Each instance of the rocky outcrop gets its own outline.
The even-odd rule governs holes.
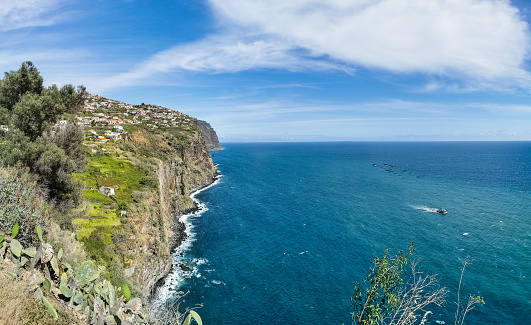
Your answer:
[[[202,134],[207,147],[209,151],[216,150],[222,150],[223,148],[219,142],[218,136],[217,135],[215,131],[211,126],[210,124],[205,121],[199,120],[198,119],[197,124]]]
[[[137,286],[145,297],[150,297],[154,292],[158,282],[170,272],[172,265],[171,250],[182,242],[186,237],[184,225],[177,220],[179,216],[195,208],[194,203],[190,196],[190,192],[208,185],[214,181],[217,173],[202,136],[197,132],[193,138],[177,149],[177,153],[165,161],[160,160],[157,169],[159,183],[158,197],[150,197],[144,202],[146,207],[144,211],[140,209],[127,218],[133,218],[133,223],[135,227],[135,235],[130,237],[128,242],[130,254],[135,257],[129,260],[124,271],[129,280]]]

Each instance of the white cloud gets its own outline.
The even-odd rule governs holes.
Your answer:
[[[242,36],[238,37],[232,34],[219,34],[190,44],[180,45],[158,53],[131,71],[114,76],[103,81],[102,87],[125,86],[133,84],[138,80],[157,74],[179,70],[186,70],[200,72],[229,73],[238,72],[253,69],[286,69],[292,71],[299,71],[306,70],[310,67],[314,70],[339,70],[349,73],[354,69],[332,62],[316,60],[301,53],[305,52],[291,44],[273,39],[264,38],[256,39]]]
[[[210,5],[219,22],[221,32],[195,42],[170,48],[153,56],[135,69],[104,81],[104,87],[129,85],[154,74],[180,70],[186,70],[219,73],[228,73],[254,69],[321,70],[343,70],[352,73],[358,66],[396,73],[423,73],[436,76],[447,76],[469,82],[464,88],[495,88],[500,84],[515,84],[528,87],[531,75],[522,67],[529,49],[528,25],[521,18],[517,9],[506,0],[293,0],[209,0]],[[425,89],[436,90],[442,85],[432,83]]]
[[[56,19],[59,16],[51,15],[47,15],[51,12],[56,11],[65,0],[2,0],[0,7],[0,30],[6,31],[23,27],[36,26],[44,26],[54,24]]]
[[[296,1],[274,0],[209,0],[216,13],[227,22],[262,33],[270,34],[289,41],[318,55],[326,55],[353,64],[399,72],[418,71],[432,73],[446,73],[454,71],[487,78],[522,75],[520,68],[526,54],[528,41],[527,24],[520,19],[517,9],[507,1],[469,0],[338,0],[300,0]]]

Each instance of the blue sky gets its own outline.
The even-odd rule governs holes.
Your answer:
[[[16,70],[22,61],[30,60],[39,68],[47,84],[84,84],[89,92],[133,104],[152,103],[178,110],[210,122],[223,142],[255,141],[375,140],[394,141],[469,140],[531,140],[531,39],[528,25],[531,20],[531,1],[452,0],[205,0],[153,1],[3,0],[0,6],[0,68],[4,71]]]

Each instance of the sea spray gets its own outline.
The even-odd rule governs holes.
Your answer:
[[[209,185],[192,192],[190,196],[197,208],[191,212],[180,216],[178,221],[185,224],[186,239],[180,245],[176,247],[172,253],[172,271],[166,277],[163,284],[157,290],[151,305],[151,309],[154,315],[159,314],[164,307],[170,303],[178,299],[186,293],[181,289],[185,280],[194,277],[200,277],[199,266],[207,263],[207,259],[197,258],[192,258],[187,254],[196,239],[195,227],[192,220],[201,216],[205,212],[209,210],[206,204],[196,199],[196,195],[220,183],[222,175],[218,175],[215,181]]]

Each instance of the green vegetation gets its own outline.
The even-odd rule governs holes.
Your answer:
[[[60,89],[54,85],[45,89],[43,85],[43,78],[30,61],[23,63],[18,71],[6,72],[3,80],[0,84],[0,124],[7,126],[9,130],[0,132],[0,155],[4,166],[13,166],[19,162],[28,167],[39,183],[46,191],[51,199],[65,207],[79,204],[81,200],[81,184],[72,180],[71,173],[84,166],[84,157],[81,145],[83,139],[82,130],[74,125],[63,129],[52,127],[64,114],[72,114],[78,112],[82,107],[85,95],[85,88],[80,86],[77,90],[71,85],[66,85]]]
[[[123,269],[121,265],[127,254],[124,247],[120,246],[120,237],[128,223],[127,217],[120,215],[121,208],[134,205],[134,193],[142,190],[143,186],[140,181],[150,172],[141,169],[133,164],[116,145],[108,143],[101,147],[106,149],[105,153],[88,154],[90,159],[84,173],[74,174],[74,178],[85,183],[87,188],[84,192],[86,215],[81,218],[74,219],[73,223],[78,235],[79,240],[85,244],[85,249],[91,258],[107,268],[108,272],[108,279],[123,281]],[[112,196],[116,201],[98,191],[101,186],[113,188],[115,195]],[[144,167],[153,172],[153,166]],[[116,285],[122,285],[116,281],[112,281]],[[129,226],[128,234],[132,232]]]
[[[351,298],[353,309],[352,318],[357,324],[368,325],[374,325],[379,324],[395,310],[397,309],[400,303],[399,291],[404,282],[401,277],[404,272],[404,267],[407,263],[407,258],[412,255],[415,249],[412,242],[406,255],[402,250],[396,256],[392,256],[388,247],[381,257],[375,257],[373,263],[370,274],[365,278],[370,287],[363,292],[360,288],[360,284],[356,281],[354,292]]]
[[[187,143],[197,134],[198,130],[190,128],[183,135],[176,129],[172,133],[160,130],[146,131],[142,124],[123,126],[128,133],[124,135],[124,139],[116,142],[101,143],[88,137],[85,142],[87,146],[86,154],[89,160],[84,173],[75,173],[73,179],[87,184],[83,194],[86,203],[83,209],[87,212],[81,217],[73,220],[74,227],[89,256],[108,269],[108,279],[119,285],[114,279],[123,280],[123,265],[134,258],[123,244],[128,235],[135,234],[128,212],[157,214],[158,202],[152,198],[158,197],[159,185],[157,170],[161,161],[166,161],[170,158],[182,162],[182,153]],[[114,190],[112,198],[103,194],[98,189],[103,186]],[[184,184],[184,200],[179,204],[189,204],[188,191]],[[86,127],[99,133],[104,131],[104,127]],[[154,222],[157,228],[162,227],[156,218]],[[123,217],[121,211],[127,212]]]
[[[42,193],[35,183],[30,180],[30,176],[27,171],[15,168],[0,168],[0,202],[2,206],[0,209],[0,231],[7,233],[16,225],[20,225],[22,230],[19,236],[20,241],[25,244],[32,244],[35,240],[32,230],[37,225],[43,225],[44,217],[47,213],[47,207],[42,197]]]
[[[402,279],[408,260],[413,254],[415,250],[413,243],[410,243],[408,253],[400,251],[395,255],[391,255],[388,247],[380,257],[374,257],[373,266],[365,281],[367,285],[366,289],[362,291],[360,283],[355,283],[354,293],[351,298],[353,310],[352,315],[352,324],[369,325],[391,324],[396,325],[416,324],[419,319],[421,325],[426,324],[428,315],[432,313],[428,308],[434,305],[441,306],[445,304],[448,291],[445,287],[440,286],[436,275],[427,275],[418,269],[418,261],[411,262],[411,274],[408,282]],[[463,325],[466,314],[478,304],[485,304],[481,296],[470,296],[467,305],[463,306],[460,300],[460,296],[462,276],[469,260],[465,260],[463,267],[459,284],[457,307],[455,318],[455,324]]]
[[[67,303],[69,308],[78,311],[82,311],[99,324],[113,322],[115,318],[121,321],[129,320],[139,324],[143,318],[137,318],[142,312],[142,304],[139,298],[130,299],[130,292],[127,299],[121,294],[121,287],[116,287],[106,280],[101,280],[100,276],[104,268],[90,260],[84,261],[78,265],[63,261],[63,250],[59,249],[57,253],[51,243],[41,241],[39,247],[30,247],[24,248],[16,238],[20,226],[14,225],[12,231],[12,237],[5,249],[0,252],[0,257],[3,261],[6,256],[14,263],[3,272],[16,277],[23,270],[39,274],[41,278],[34,283],[35,297],[41,301],[48,312],[54,320],[59,320],[59,314],[50,300],[54,298]],[[38,227],[35,232],[40,234]],[[38,239],[42,239],[41,234]]]
[[[39,279],[29,290],[38,300],[38,305],[30,304],[26,311],[47,323],[74,324],[79,322],[71,317],[73,309],[94,323],[109,322],[119,319],[137,320],[142,311],[140,284],[127,280],[125,272],[135,272],[133,267],[145,254],[163,261],[170,256],[167,238],[170,230],[164,221],[175,208],[183,211],[190,206],[189,184],[203,177],[186,152],[199,135],[195,120],[184,114],[153,105],[129,105],[86,93],[84,87],[43,87],[43,78],[31,62],[24,62],[18,70],[5,73],[5,78],[0,80],[0,202],[0,271],[0,282],[5,274],[18,282],[28,271]],[[187,321],[200,323],[199,315],[190,313]],[[15,316],[19,324],[30,324],[21,317]]]
[[[190,310],[188,315],[185,319],[183,323],[183,325],[187,325],[191,324],[191,320],[193,319],[198,325],[202,325],[202,321],[201,318],[198,313],[192,310]]]

